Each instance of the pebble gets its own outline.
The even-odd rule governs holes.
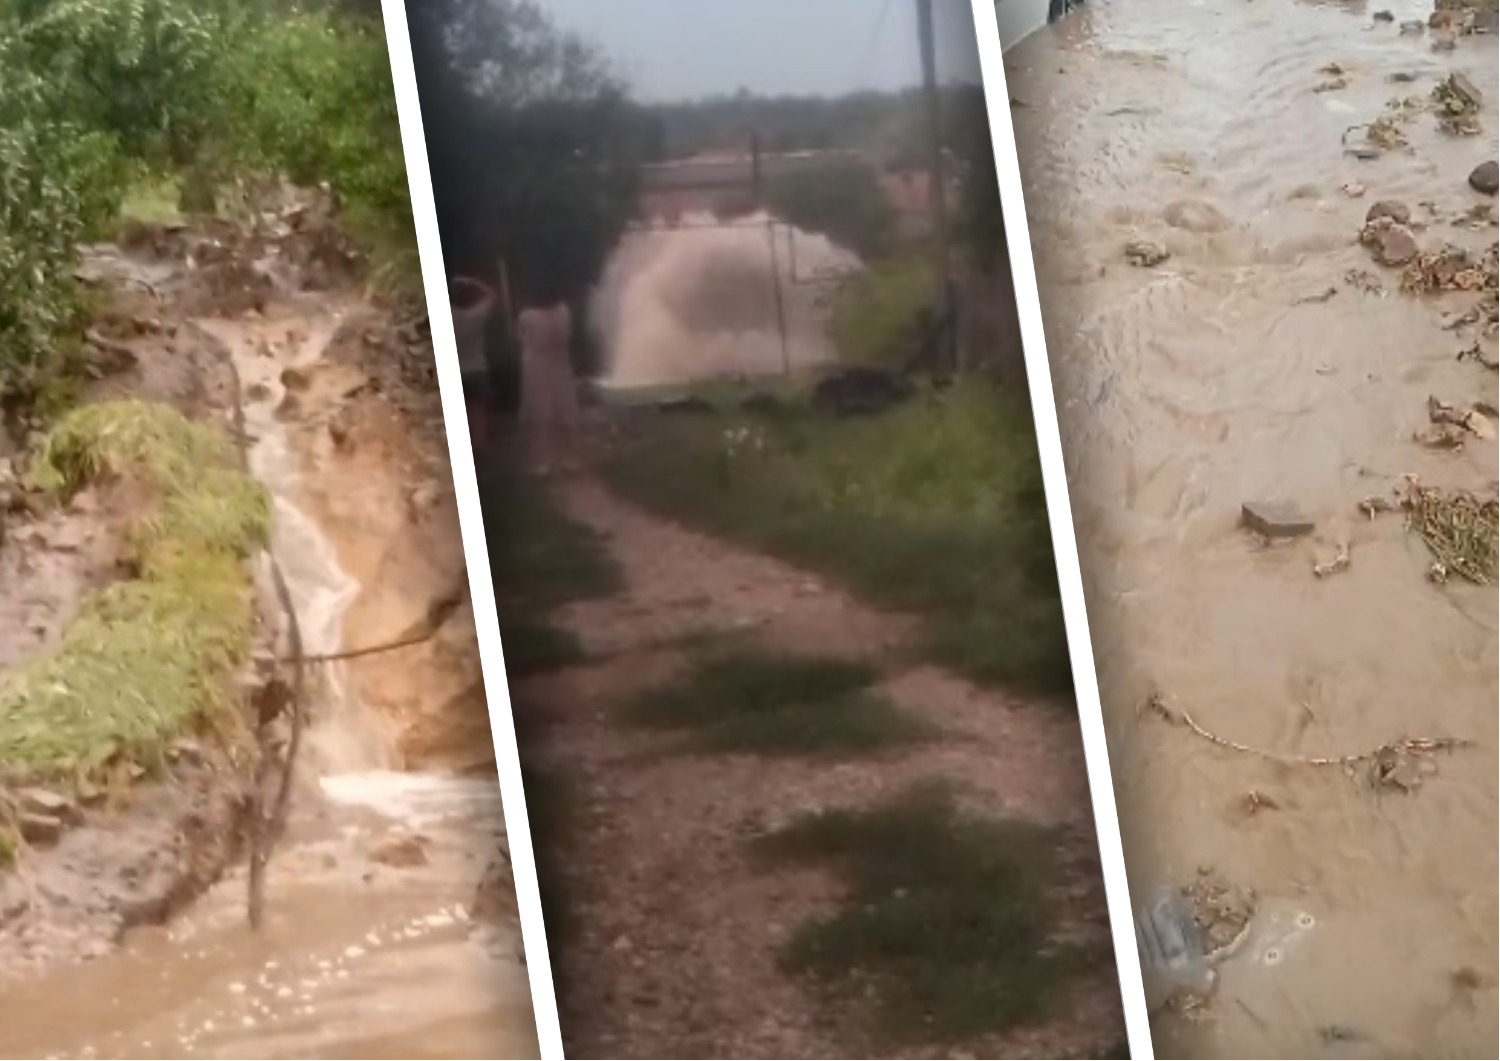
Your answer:
[[[1494,158],[1477,165],[1471,172],[1468,178],[1469,185],[1475,190],[1483,194],[1495,196],[1500,185],[1500,166]]]

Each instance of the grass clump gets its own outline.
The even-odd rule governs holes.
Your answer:
[[[576,636],[547,622],[549,611],[576,600],[607,596],[621,586],[621,572],[595,532],[568,517],[542,483],[516,474],[496,471],[481,481],[482,506],[507,674],[516,678],[554,671],[583,661],[584,651]]]
[[[883,1041],[954,1043],[1044,1018],[1064,981],[1078,971],[1086,957],[1077,946],[1057,942],[1046,887],[1056,842],[1048,830],[1034,824],[980,817],[960,809],[948,788],[927,782],[870,809],[818,811],[756,842],[757,853],[770,863],[830,863],[844,880],[849,894],[838,911],[803,924],[786,946],[781,958],[788,971],[811,976],[866,1003]]]
[[[925,618],[924,655],[979,682],[1067,698],[1073,685],[1030,409],[989,385],[975,380],[940,398],[915,401],[880,418],[829,420],[799,406],[760,421],[728,414],[652,423],[617,449],[604,470],[620,492],[660,514],[830,574],[873,602]]]
[[[689,745],[699,750],[789,755],[821,755],[869,752],[932,735],[932,728],[870,691],[878,675],[870,665],[853,661],[783,657],[749,648],[707,656],[680,680],[663,688],[644,691],[623,705],[622,716],[633,724],[667,730],[692,731]]]
[[[917,253],[907,253],[888,258],[873,265],[841,289],[832,307],[831,336],[841,357],[850,361],[895,366],[915,352],[919,336],[916,326],[918,312],[936,306],[937,289],[929,259]]]
[[[233,723],[231,681],[249,655],[255,624],[252,584],[244,562],[268,542],[272,506],[262,487],[240,471],[232,446],[223,436],[165,406],[134,400],[86,406],[61,419],[42,448],[32,472],[37,484],[66,496],[94,483],[125,481],[141,490],[145,506],[125,528],[126,557],[137,576],[91,595],[66,629],[58,649],[0,677],[0,761],[33,774],[87,778],[119,760],[154,769],[172,741],[198,729]]]

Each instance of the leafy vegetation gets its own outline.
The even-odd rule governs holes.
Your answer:
[[[400,140],[381,21],[330,7],[309,9],[241,0],[0,0],[0,273],[0,399],[9,407],[30,405],[65,365],[69,339],[81,323],[74,271],[77,243],[102,233],[140,187],[175,186],[186,209],[212,211],[225,188],[282,176],[305,184],[326,183],[336,190],[376,251],[411,246],[411,219]]]
[[[0,676],[0,762],[45,776],[88,779],[121,763],[149,770],[161,765],[172,742],[203,727],[211,730],[234,726],[232,677],[248,657],[254,628],[254,602],[244,561],[267,543],[271,516],[269,498],[258,484],[240,471],[232,445],[223,436],[165,406],[133,401],[89,405],[65,416],[51,433],[32,470],[37,484],[65,496],[96,483],[126,484],[144,500],[126,529],[127,559],[137,576],[111,585],[89,598],[67,628],[59,648]]]

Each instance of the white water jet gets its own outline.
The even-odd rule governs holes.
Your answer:
[[[830,282],[860,268],[859,258],[820,235],[792,228],[761,212],[732,222],[718,222],[709,214],[685,215],[677,227],[628,231],[611,256],[590,305],[589,327],[605,352],[604,383],[617,387],[642,387],[689,382],[727,375],[765,376],[827,362],[835,356],[828,330]],[[779,286],[782,313],[776,306]],[[773,267],[772,232],[776,243]],[[785,350],[781,332],[785,320]]]

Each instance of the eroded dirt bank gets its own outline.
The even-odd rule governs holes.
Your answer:
[[[503,850],[503,829],[464,567],[426,336],[414,315],[368,300],[345,279],[345,246],[306,203],[264,214],[255,232],[221,227],[148,229],[86,255],[86,265],[111,307],[96,325],[95,355],[111,357],[88,401],[124,396],[170,402],[233,437],[238,384],[249,467],[274,503],[272,550],[283,567],[308,655],[327,655],[411,640],[404,648],[308,667],[308,720],[286,832],[269,867],[264,932],[247,928],[244,810],[253,775],[255,740],[193,739],[162,780],[126,778],[115,799],[52,808],[81,825],[23,852],[14,870],[0,875],[7,915],[0,926],[0,969],[27,973],[6,983],[0,1009],[0,1042],[9,1056],[535,1057],[536,1045]],[[86,495],[24,535],[6,534],[7,603],[42,652],[70,618],[71,599],[108,579],[109,514],[92,521]],[[272,722],[271,746],[285,747],[287,721]],[[262,611],[275,617],[275,597],[262,585]],[[288,652],[264,636],[262,654]]]
[[[1490,409],[1456,430],[1435,420],[1495,403],[1495,289],[1496,37],[1454,35],[1471,4],[1394,3],[1113,3],[1101,0],[1015,48],[1006,65],[1059,411],[1133,897],[1197,881],[1200,867],[1212,868],[1248,901],[1250,932],[1220,965],[1217,992],[1155,1022],[1158,1057],[1490,1057],[1496,1050],[1497,606],[1494,586],[1434,580],[1434,556],[1393,505],[1409,472],[1426,485],[1494,498],[1497,458]],[[1240,525],[1242,504],[1273,500],[1292,504],[1291,538],[1268,546]],[[1472,744],[1455,752],[1318,765],[1316,759],[1365,755],[1402,738],[1459,738]],[[1144,707],[1156,703],[1270,759],[1216,744]]]

